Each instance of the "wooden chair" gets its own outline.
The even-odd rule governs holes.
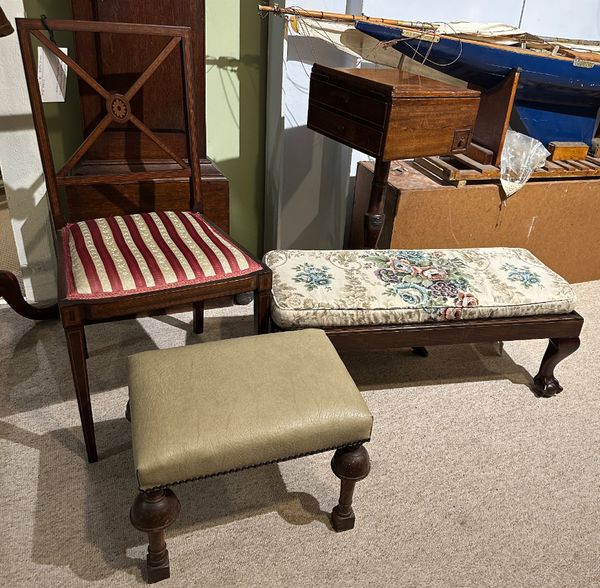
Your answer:
[[[88,355],[84,327],[88,324],[133,317],[140,313],[158,313],[172,307],[191,304],[194,310],[194,332],[202,332],[204,301],[254,291],[255,328],[260,334],[268,329],[271,271],[202,216],[203,205],[193,86],[189,27],[79,21],[17,19],[17,27],[55,233],[59,275],[58,300],[61,319],[64,326],[88,460],[98,461],[86,363]],[[32,37],[59,58],[100,96],[106,106],[106,113],[60,170],[56,171],[50,146],[32,47]],[[160,36],[165,38],[164,48],[128,90],[122,93],[111,92],[63,52],[41,31],[46,30],[110,34],[113,43],[119,34]],[[91,202],[87,215],[74,222],[60,209],[59,188],[75,185],[98,185],[104,187],[129,183],[147,182],[164,177],[189,179],[190,195],[187,207],[165,210],[156,202],[152,210],[142,209],[138,213],[102,218],[96,202]],[[133,113],[132,99],[171,53],[180,50],[186,120],[187,159],[180,157]],[[110,175],[76,175],[76,165],[102,133],[112,125],[128,125],[129,130],[140,133],[159,147],[175,162],[148,169],[133,162],[124,162]]]

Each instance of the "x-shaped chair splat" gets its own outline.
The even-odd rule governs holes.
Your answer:
[[[113,122],[124,124],[129,121],[133,124],[184,169],[188,169],[187,164],[156,136],[157,135],[132,113],[130,104],[131,100],[163,62],[180,43],[180,37],[173,37],[155,59],[144,71],[124,95],[120,94],[112,94],[108,91],[84,69],[71,58],[63,52],[39,30],[33,30],[32,34],[50,51],[60,59],[105,100],[107,113],[77,149],[57,174],[57,178],[64,178],[81,159],[107,127]]]

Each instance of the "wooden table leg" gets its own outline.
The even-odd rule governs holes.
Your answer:
[[[20,315],[32,320],[36,320],[57,319],[59,315],[57,305],[53,305],[45,308],[39,308],[32,306],[26,302],[22,295],[18,280],[15,275],[8,271],[0,270],[0,297],[5,299],[9,306]]]
[[[365,215],[364,222],[364,247],[369,249],[376,248],[385,218],[384,212],[385,193],[387,185],[391,162],[382,160],[378,158],[375,163],[374,173],[368,209]]]

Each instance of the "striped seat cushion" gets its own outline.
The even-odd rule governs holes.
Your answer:
[[[197,212],[153,212],[88,220],[67,225],[63,230],[67,283],[67,298],[72,300],[110,297],[140,293],[214,281],[249,274],[261,269],[261,265],[246,254],[225,235],[211,226]]]

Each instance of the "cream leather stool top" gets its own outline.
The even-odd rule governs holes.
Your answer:
[[[134,461],[140,489],[147,490],[364,442],[370,440],[372,416],[349,374],[326,335],[320,330],[308,329],[198,344],[180,348],[145,352],[129,357],[129,385]]]

